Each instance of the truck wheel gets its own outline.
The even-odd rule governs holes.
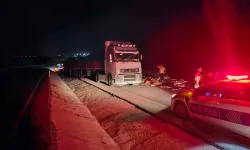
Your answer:
[[[109,73],[107,80],[108,85],[111,86],[112,84],[112,77]]]
[[[100,81],[100,77],[98,72],[96,72],[95,75],[95,81],[98,82]]]

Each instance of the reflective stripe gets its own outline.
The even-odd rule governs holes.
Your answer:
[[[194,113],[210,117],[231,122],[238,124],[240,124],[246,126],[250,126],[250,114],[248,113],[247,113],[236,111],[225,109],[218,108],[214,107],[207,106],[196,104],[189,104],[189,108],[192,113]]]

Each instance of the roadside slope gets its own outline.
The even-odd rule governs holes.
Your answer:
[[[99,124],[94,116],[90,112],[87,107],[84,106],[76,96],[62,80],[55,73],[51,73],[51,79],[50,77],[51,87],[51,99],[52,109],[51,118],[56,128],[57,142],[59,150],[67,150],[71,149],[78,150],[82,149],[95,150],[116,150],[120,149],[118,146]]]

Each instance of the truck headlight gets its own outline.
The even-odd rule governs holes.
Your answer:
[[[139,68],[137,68],[136,67],[135,72],[139,72]]]

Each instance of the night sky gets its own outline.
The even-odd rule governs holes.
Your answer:
[[[232,24],[232,28],[228,29],[232,38],[233,49],[239,57],[247,56],[249,50],[250,36],[250,13],[249,0],[222,0],[224,4],[227,4],[225,8],[220,8],[225,5],[215,4],[211,4],[214,18],[216,23],[212,26],[204,7],[204,0],[156,0],[152,1],[138,0],[131,1],[105,0],[53,1],[44,0],[40,1],[31,1],[7,0],[1,7],[1,33],[2,39],[1,49],[3,54],[16,55],[46,55],[69,54],[76,52],[86,51],[91,52],[99,52],[103,51],[104,40],[123,40],[136,42],[144,56],[144,64],[149,67],[153,67],[158,63],[162,63],[172,70],[176,67],[183,67],[181,64],[191,61],[190,65],[196,66],[219,61],[228,47],[225,39],[229,36],[220,36],[214,33],[225,34],[220,32],[224,24]],[[220,13],[224,10],[231,15],[226,23],[221,23]],[[217,61],[210,61],[212,57]],[[215,30],[213,26],[219,27]],[[213,0],[206,0],[213,3]]]
[[[3,9],[2,27],[1,32],[6,41],[4,44],[5,49],[11,50],[13,52],[19,54],[27,53],[42,54],[50,54],[64,53],[81,50],[99,51],[98,46],[102,47],[105,40],[131,40],[143,44],[145,40],[154,30],[167,24],[177,15],[185,16],[188,13],[195,13],[199,12],[200,2],[196,0],[192,2],[172,1],[167,2],[163,0],[162,1],[146,2],[142,0],[136,1],[101,1],[95,0],[87,1],[83,0],[75,1],[29,1],[9,0],[6,4]]]

